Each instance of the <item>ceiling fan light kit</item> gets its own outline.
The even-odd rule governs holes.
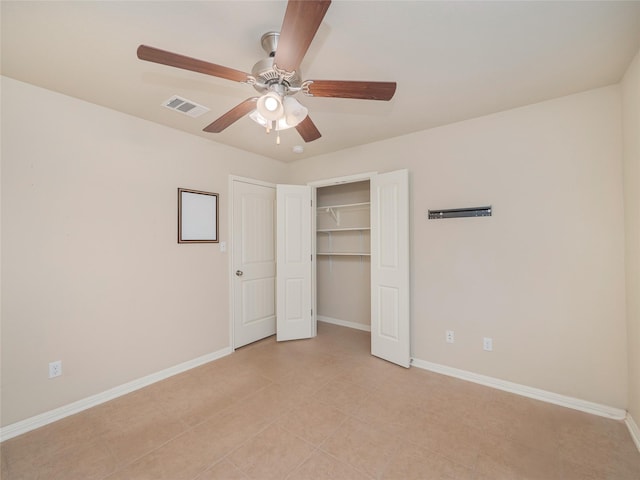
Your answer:
[[[301,91],[308,96],[390,101],[396,90],[396,82],[339,81],[329,80],[301,80],[300,65],[330,5],[331,0],[289,0],[280,32],[267,32],[261,38],[261,45],[269,57],[255,63],[250,74],[226,67],[143,45],[138,46],[137,55],[139,59],[252,85],[262,96],[248,98],[204,128],[206,132],[219,133],[246,115],[266,129],[267,133],[272,129],[279,131],[295,127],[305,142],[311,142],[322,136],[308,114],[308,109],[291,96]],[[278,133],[276,144],[280,143]]]
[[[263,127],[269,129],[285,130],[295,127],[303,121],[308,116],[308,109],[293,98],[289,96],[282,98],[275,99],[274,95],[267,94],[262,97],[258,98],[255,110],[248,115],[251,119]],[[272,108],[269,107],[270,100],[274,102]]]

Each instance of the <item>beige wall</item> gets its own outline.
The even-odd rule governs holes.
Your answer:
[[[6,425],[229,346],[228,317],[228,257],[215,245],[176,245],[176,188],[182,186],[221,193],[221,240],[227,239],[227,180],[228,173],[273,181],[303,182],[369,171],[410,170],[412,186],[412,304],[413,357],[621,408],[638,409],[638,372],[628,375],[625,313],[621,87],[613,86],[302,161],[288,166],[2,77],[2,425]],[[492,204],[495,212],[492,218],[426,221],[427,209]],[[625,139],[626,167],[636,170],[636,177],[627,175],[627,226],[639,224],[629,216],[629,201],[638,202],[637,135]],[[638,58],[624,83],[625,115],[636,115],[631,132],[637,132],[637,96],[630,92],[638,80]],[[629,315],[631,361],[638,366],[638,316]],[[63,359],[64,376],[48,381],[47,362]],[[494,353],[482,352],[481,336],[493,336]],[[444,331],[454,329],[457,343],[445,344]],[[635,244],[629,232],[626,244]]]
[[[290,181],[303,182],[375,170],[382,172],[405,168],[410,169],[412,194],[412,355],[417,358],[624,409],[627,404],[627,352],[625,314],[624,255],[620,87],[612,86],[352,149],[292,164]],[[427,209],[477,206],[493,204],[494,217],[474,219],[426,220]],[[482,351],[482,336],[493,337],[494,352]],[[445,343],[446,329],[455,330],[455,344]]]
[[[625,208],[626,256],[626,294],[629,359],[629,392],[628,409],[636,423],[640,423],[640,51],[629,68],[622,82],[623,116],[624,176]]]
[[[217,244],[178,245],[176,239],[178,186],[220,193],[220,239],[227,240],[228,174],[237,174],[274,182],[285,175],[285,165],[3,77],[2,87],[2,426],[7,425],[229,346],[228,254],[220,252]],[[63,376],[54,380],[47,379],[49,361],[63,361]]]

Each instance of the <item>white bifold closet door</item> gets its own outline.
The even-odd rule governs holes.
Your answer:
[[[373,176],[370,183],[371,207],[371,354],[405,367],[410,366],[410,303],[409,280],[409,213],[408,170],[402,170]]]
[[[277,185],[276,203],[277,207],[277,270],[276,331],[277,341],[300,339],[315,336],[315,327],[312,310],[312,289],[314,284],[312,280],[312,220],[311,187],[295,185]]]

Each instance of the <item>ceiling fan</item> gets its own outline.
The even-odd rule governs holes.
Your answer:
[[[261,43],[269,57],[255,64],[251,74],[230,68],[144,45],[138,46],[137,55],[139,59],[201,73],[252,85],[262,96],[247,99],[227,112],[202,130],[212,133],[219,133],[247,114],[255,121],[265,127],[268,132],[273,129],[277,132],[294,126],[305,142],[310,142],[322,136],[308,115],[308,110],[292,97],[301,90],[307,96],[389,101],[396,91],[396,82],[316,80],[302,80],[299,67],[330,5],[331,0],[289,0],[280,32],[268,32],[262,36]]]

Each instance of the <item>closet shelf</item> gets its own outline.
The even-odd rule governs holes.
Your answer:
[[[367,252],[317,252],[318,257],[319,256],[370,256],[371,254]]]
[[[347,228],[339,228],[321,229],[317,229],[316,232],[319,233],[346,232],[349,231],[368,231],[372,229],[369,227],[349,227]]]
[[[317,208],[318,211],[327,211],[330,209],[347,209],[352,208],[365,207],[370,206],[370,202],[359,202],[361,203],[341,204],[337,205],[319,206]]]

